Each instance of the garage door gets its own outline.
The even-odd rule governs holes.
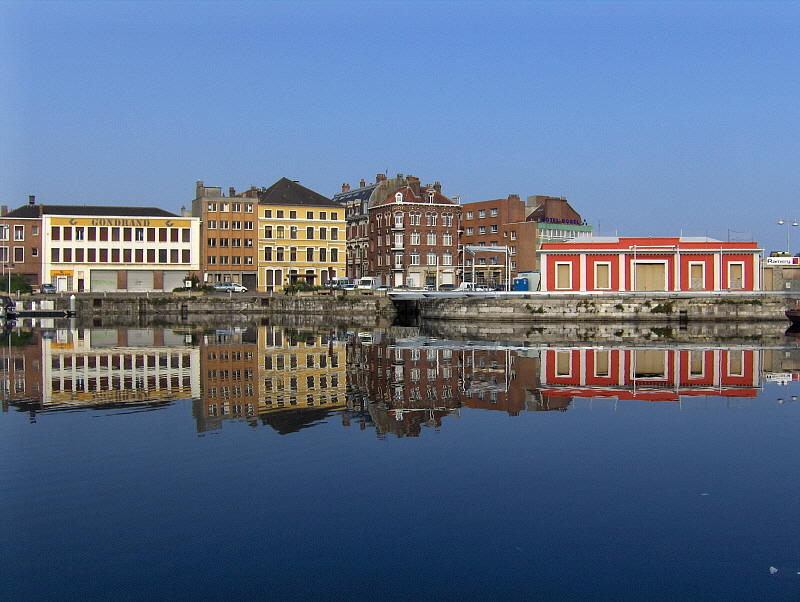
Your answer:
[[[188,277],[188,271],[178,271],[172,270],[170,271],[164,271],[163,274],[164,279],[163,284],[163,291],[171,291],[177,287],[184,288],[184,282]]]
[[[91,270],[90,277],[90,290],[94,292],[109,292],[117,290],[117,270]]]
[[[635,274],[635,290],[640,291],[661,291],[666,290],[665,281],[666,269],[666,265],[662,263],[637,263]]]
[[[138,292],[153,291],[153,286],[154,278],[152,270],[129,270],[127,275],[128,291]]]

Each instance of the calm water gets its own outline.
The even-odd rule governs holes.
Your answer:
[[[374,332],[264,326],[203,331],[189,328],[78,328],[54,323],[22,329],[0,336],[4,402],[0,425],[1,538],[3,561],[2,599],[103,598],[382,598],[391,599],[522,598],[797,599],[800,595],[800,403],[800,346],[776,325],[767,340],[656,342],[647,334],[639,346],[619,344],[431,340],[410,328]]]

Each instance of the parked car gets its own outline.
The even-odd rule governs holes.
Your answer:
[[[43,294],[53,294],[57,293],[55,285],[47,283],[40,285],[40,293]]]
[[[386,291],[390,290],[390,286],[388,285],[378,285],[375,290],[380,291]]]
[[[447,291],[452,291],[456,289],[456,285],[454,284],[446,283],[444,284],[440,284],[438,290],[446,292]]]
[[[228,282],[221,283],[217,283],[213,287],[215,291],[228,292],[247,292],[248,289],[244,286],[238,283]]]

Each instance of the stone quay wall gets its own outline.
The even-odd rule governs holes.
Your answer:
[[[787,295],[771,293],[698,295],[652,293],[647,295],[637,294],[536,294],[504,297],[491,295],[456,298],[425,298],[417,301],[420,318],[427,320],[459,320],[477,323],[502,321],[535,323],[539,322],[610,321],[658,322],[685,321],[739,321],[786,320],[784,310],[792,301]]]

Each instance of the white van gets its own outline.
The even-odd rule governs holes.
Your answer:
[[[457,290],[462,291],[487,292],[491,290],[491,289],[483,285],[471,282],[461,282]]]
[[[357,288],[361,290],[373,290],[377,289],[380,284],[380,279],[376,277],[363,277],[358,280]]]
[[[335,277],[328,281],[325,286],[329,288],[345,289],[346,287],[350,287],[353,285],[353,281],[349,278],[345,277]]]

